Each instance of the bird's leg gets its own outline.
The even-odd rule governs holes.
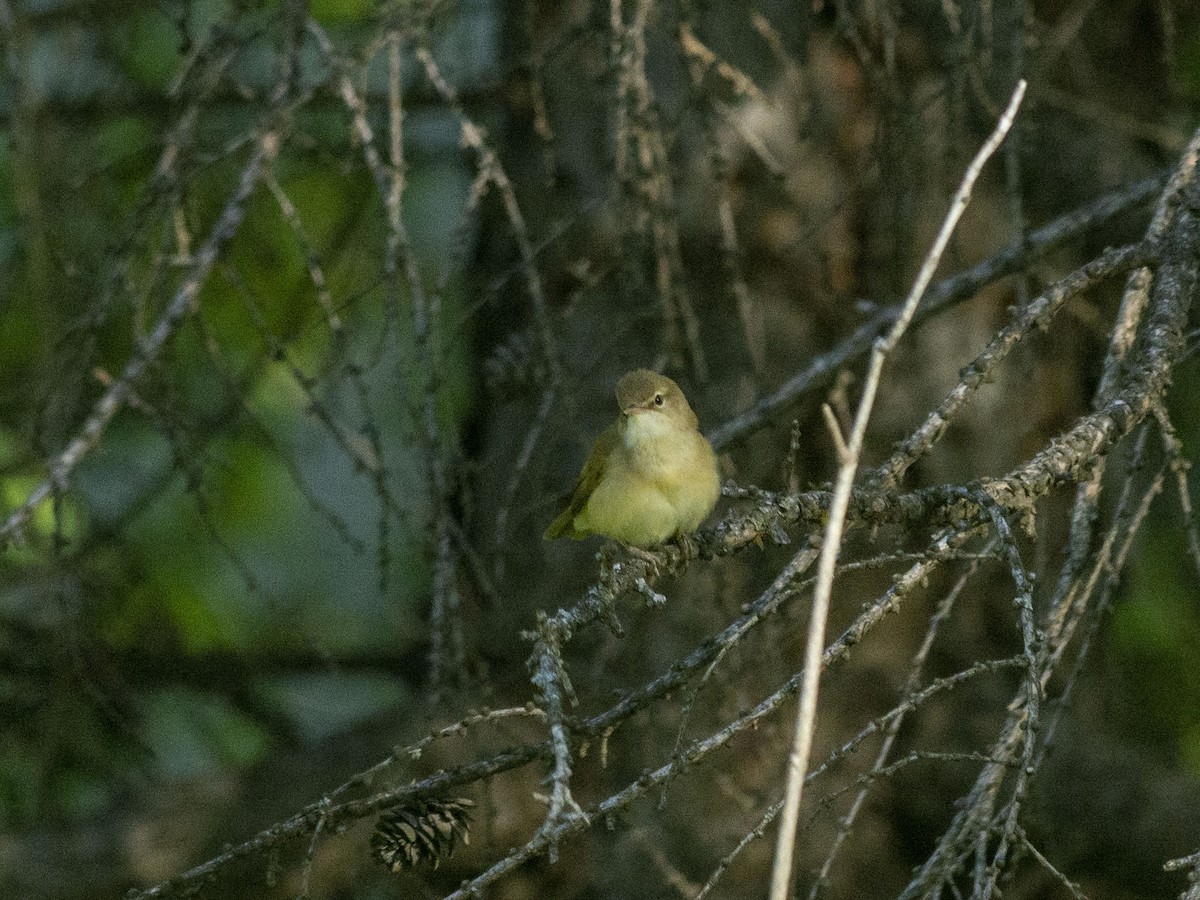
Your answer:
[[[680,532],[676,534],[675,539],[683,555],[683,560],[693,560],[699,557],[699,546],[693,535],[686,533]]]
[[[628,545],[623,545],[631,556],[644,562],[647,566],[645,577],[656,579],[660,576],[664,559],[661,553],[654,550],[646,549]],[[658,604],[658,595],[654,595],[652,602]]]
[[[658,554],[653,551],[626,544],[622,544],[632,557],[633,556],[646,562],[657,569],[657,566],[660,561]]]

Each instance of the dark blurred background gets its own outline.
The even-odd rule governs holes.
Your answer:
[[[0,545],[0,893],[7,897],[112,898],[181,873],[323,796],[355,772],[471,710],[533,701],[523,636],[538,612],[573,603],[596,577],[598,544],[540,541],[598,432],[616,413],[611,389],[622,371],[648,365],[677,378],[710,431],[749,407],[907,291],[964,170],[1021,76],[1030,86],[1018,125],[987,170],[938,272],[944,277],[1010,247],[1055,216],[1173,166],[1200,118],[1200,8],[1184,0],[762,0],[758,2],[317,0],[0,1],[0,520],[24,504],[192,277],[264,129],[279,140],[180,322],[67,478]],[[1026,806],[1024,827],[1044,855],[1092,900],[1176,896],[1186,880],[1161,864],[1200,848],[1200,607],[1180,498],[1171,480],[1142,527]],[[691,897],[781,793],[792,708],[700,768],[563,847],[561,861],[524,866],[492,888],[494,897]],[[905,488],[1005,474],[1090,408],[1123,283],[1117,278],[1071,305],[1018,350],[937,449],[909,473]],[[477,802],[471,845],[435,871],[389,875],[367,849],[370,820],[322,840],[305,870],[306,839],[230,867],[200,889],[204,897],[296,897],[370,898],[442,896],[528,838],[541,821],[544,768],[527,767],[462,790]],[[1144,234],[1151,203],[1126,208],[912,331],[884,378],[864,464],[875,464],[939,401],[1015,305],[1103,250]],[[739,614],[796,551],[794,542],[695,566],[660,585],[667,607],[622,606],[623,638],[597,628],[578,634],[567,656],[584,715],[656,675]],[[681,727],[683,697],[640,716],[577,766],[576,795],[594,803],[670,757],[680,728],[688,741],[719,728],[799,670],[808,605],[801,595],[739,645],[700,688]],[[875,788],[819,896],[896,897],[952,817],[978,766],[943,758],[908,766]],[[852,411],[863,367],[859,358],[721,453],[727,477],[777,491],[827,484],[837,463],[819,406]],[[823,682],[816,762],[894,704],[932,612],[958,571],[946,573]],[[1008,573],[996,565],[975,577],[930,655],[930,679],[1018,648]],[[906,722],[897,751],[985,752],[1020,678],[1009,671],[975,681]],[[444,740],[384,773],[391,784],[541,737],[539,721],[515,717]],[[855,768],[812,793],[801,839],[799,889],[806,897],[848,803]],[[1048,592],[1062,561],[1071,490],[1042,502],[1025,560]],[[906,564],[899,556],[839,579],[830,632],[836,635]],[[764,897],[774,830],[734,861],[712,896]],[[1189,458],[1200,440],[1196,364],[1176,368],[1169,409]],[[1028,854],[1005,885],[1008,898],[1073,896]],[[927,536],[853,537],[857,558],[924,548]]]

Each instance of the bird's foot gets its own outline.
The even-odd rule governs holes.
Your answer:
[[[690,561],[699,558],[699,544],[692,534],[681,533],[677,534],[675,539],[681,552],[683,561]]]
[[[630,555],[642,560],[647,563],[656,568],[662,559],[657,552],[630,545],[624,545]]]

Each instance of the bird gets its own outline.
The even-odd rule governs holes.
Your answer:
[[[594,534],[610,538],[631,548],[650,549],[673,537],[691,535],[714,509],[721,489],[716,455],[710,443],[699,431],[698,420],[681,389],[671,378],[645,368],[627,372],[617,383],[615,392],[620,411],[616,421],[599,436],[580,474],[568,504],[543,534],[546,540],[564,537],[580,540]]]

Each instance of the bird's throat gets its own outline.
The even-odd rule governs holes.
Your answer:
[[[674,436],[678,436],[681,431],[677,423],[661,412],[649,411],[628,415],[622,437],[625,446],[632,452],[665,439],[669,440]]]
[[[622,436],[626,459],[641,476],[655,482],[673,482],[679,479],[693,463],[697,433],[682,426],[666,414],[650,411],[628,416]]]

